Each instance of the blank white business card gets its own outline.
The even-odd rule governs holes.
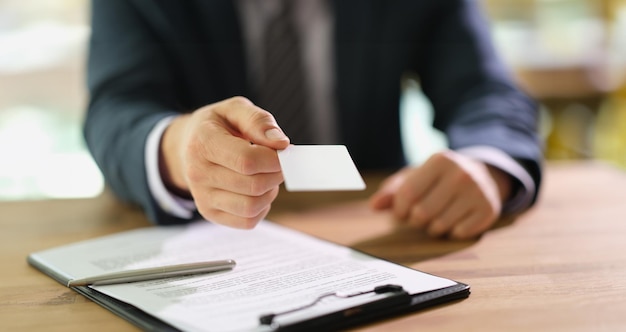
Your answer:
[[[282,170],[285,182],[285,186],[288,191],[323,191],[364,190],[366,186],[351,157],[347,149],[344,145],[290,145],[287,149],[278,151],[278,155]]]

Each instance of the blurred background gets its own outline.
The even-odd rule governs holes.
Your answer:
[[[102,176],[88,154],[82,137],[81,128],[87,97],[84,81],[84,69],[89,33],[89,0],[0,0],[0,200],[87,197],[98,195],[104,188]],[[524,89],[542,103],[541,132],[545,140],[547,160],[580,159],[601,159],[626,168],[626,0],[481,0],[486,13],[491,22],[493,37],[499,51]],[[404,132],[409,157],[415,164],[446,144],[445,139],[429,126],[432,120],[429,106],[420,93],[418,83],[408,80],[405,85],[402,116],[407,118],[406,125],[413,126],[413,130]]]

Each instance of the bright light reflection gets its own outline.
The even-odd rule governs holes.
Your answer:
[[[104,182],[99,170],[82,144],[79,121],[70,121],[58,118],[58,112],[25,106],[20,106],[5,110],[0,110],[0,199],[27,199],[50,198],[91,197],[98,195],[104,187]]]

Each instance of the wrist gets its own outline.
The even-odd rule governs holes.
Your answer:
[[[159,146],[159,170],[160,176],[167,190],[176,195],[183,198],[192,198],[188,186],[183,174],[183,159],[181,153],[182,149],[180,148],[183,135],[189,115],[182,115],[175,118],[165,130],[161,139]]]

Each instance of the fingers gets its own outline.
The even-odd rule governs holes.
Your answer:
[[[235,228],[248,229],[255,227],[258,222],[266,216],[271,207],[271,203],[277,196],[279,189],[276,187],[259,196],[251,196],[241,195],[231,192],[217,189],[203,192],[195,201],[201,201],[207,204],[197,204],[199,212],[205,219],[224,225]]]
[[[228,135],[214,135],[209,134],[198,136],[189,147],[189,154],[196,157],[195,163],[209,162],[220,165],[240,174],[249,175],[261,173],[279,172],[281,170],[276,151],[269,147],[253,144],[245,140]]]
[[[195,183],[192,191],[196,205],[200,214],[207,220],[231,227],[245,229],[253,228],[258,222],[266,216],[270,209],[272,203],[279,191],[279,185],[282,181],[282,173],[264,173],[253,175],[242,175],[219,165],[212,165],[206,169],[206,177],[200,182]]]
[[[261,173],[253,175],[246,175],[223,169],[218,171],[219,165],[215,165],[210,173],[206,174],[207,182],[213,188],[232,192],[237,194],[249,196],[259,196],[280,185],[283,181],[283,177],[281,172],[267,173]]]
[[[267,215],[272,203],[278,194],[280,184],[283,180],[281,172],[268,173],[260,173],[252,175],[240,174],[220,165],[215,164],[203,169],[203,177],[198,177],[191,187],[191,191],[199,213],[207,220],[235,228],[249,229],[254,227],[257,223]]]
[[[426,230],[428,234],[434,237],[444,236],[451,233],[452,230],[461,223],[475,215],[481,209],[476,209],[474,200],[468,199],[459,199],[453,198],[441,213],[437,215],[427,223],[421,224],[422,228]]]
[[[186,133],[179,148],[182,153],[182,173],[200,214],[205,218],[214,222],[238,228],[252,228],[268,213],[272,202],[278,194],[278,187],[283,180],[276,150],[288,147],[289,140],[278,126],[271,114],[259,108],[243,97],[236,97],[206,106],[194,112],[183,130],[177,131]]]
[[[401,176],[394,175],[390,180],[385,182],[381,188],[373,197],[370,203],[373,208],[384,209],[390,209],[395,218],[400,222],[415,228],[423,229],[431,236],[448,236],[459,239],[473,237],[487,230],[498,218],[501,208],[501,202],[498,193],[498,186],[483,163],[474,160],[451,151],[435,154],[421,166],[405,170]],[[400,184],[393,182],[400,178]]]
[[[429,235],[434,237],[438,237],[443,236],[449,233],[464,220],[469,219],[473,212],[472,206],[468,204],[462,205],[457,203],[457,206],[451,206],[445,210],[442,214],[432,221],[429,225],[425,225],[424,227]]]
[[[458,201],[456,193],[456,187],[457,183],[449,176],[444,176],[435,181],[428,193],[424,194],[421,200],[415,200],[404,203],[409,205],[410,209],[407,216],[395,216],[401,220],[405,220],[410,225],[417,228],[423,228],[430,224],[449,210]]]
[[[468,239],[479,235],[489,229],[499,216],[486,210],[476,210],[475,213],[470,214],[465,218],[458,221],[449,232],[451,238],[458,239]]]
[[[398,189],[403,183],[408,172],[408,168],[394,174],[388,178],[382,183],[380,188],[377,192],[373,194],[369,201],[370,207],[375,210],[382,210],[391,208],[393,205],[394,195]]]
[[[446,179],[446,174],[450,173],[450,164],[445,156],[441,154],[436,154],[428,160],[420,167],[415,169],[398,189],[394,202],[393,209],[393,214],[396,219],[412,221],[416,225],[425,223],[431,219],[435,214],[434,209],[440,210],[442,204],[448,203],[439,201],[455,189],[448,185],[442,188],[441,183]],[[414,206],[419,202],[418,209]],[[434,202],[435,206],[427,205]]]

